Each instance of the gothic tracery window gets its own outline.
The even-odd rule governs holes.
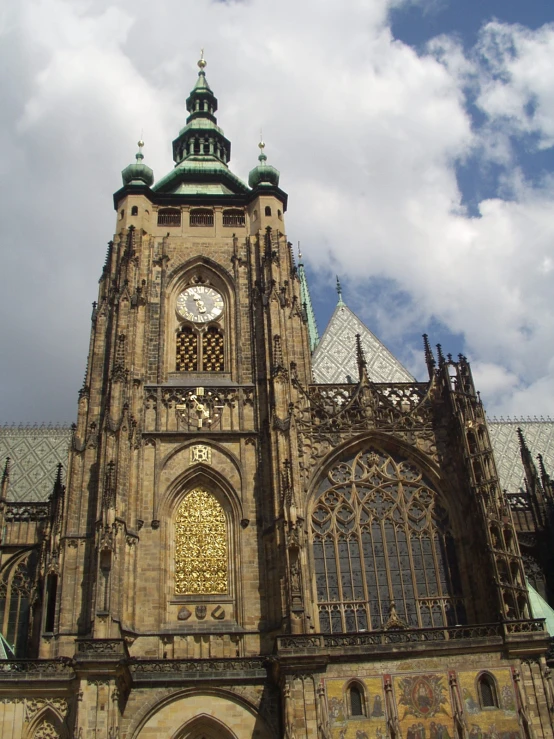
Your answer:
[[[197,488],[188,493],[178,509],[175,521],[175,593],[184,595],[193,594],[205,595],[228,593],[228,557],[227,530],[225,514],[220,504],[212,494],[202,488]]]
[[[35,587],[36,566],[38,557],[37,552],[33,551],[25,559],[21,559],[5,570],[0,585],[0,630],[9,644],[13,646],[16,657],[27,657],[28,638],[31,602]]]
[[[435,627],[466,622],[454,546],[447,514],[436,493],[415,464],[372,446],[334,466],[320,485],[311,519],[311,526],[320,627],[323,632],[332,633],[398,627]]]

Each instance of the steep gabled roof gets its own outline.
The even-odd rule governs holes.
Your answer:
[[[358,370],[356,356],[356,334],[360,334],[361,342],[365,355],[369,379],[378,383],[413,382],[414,378],[399,361],[344,303],[339,293],[339,301],[320,342],[313,353],[312,365],[315,383],[342,383],[358,381]]]
[[[511,493],[515,493],[524,487],[524,472],[521,457],[517,432],[517,428],[520,427],[533,458],[541,454],[547,471],[554,471],[554,423],[553,419],[523,418],[493,418],[487,420],[501,487]]]
[[[10,501],[46,501],[51,494],[57,470],[57,465],[61,462],[66,468],[72,431],[69,426],[6,426],[0,426],[0,460],[3,465],[5,458],[10,457],[8,491],[7,496]]]

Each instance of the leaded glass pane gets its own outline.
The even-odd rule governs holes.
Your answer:
[[[320,606],[320,628],[333,632],[384,627],[391,614],[394,601],[396,618],[411,626],[439,626],[454,622],[463,623],[465,618],[453,540],[450,534],[447,511],[438,504],[436,495],[419,467],[411,461],[396,458],[375,447],[368,447],[358,454],[337,464],[322,482],[312,518],[313,547],[317,595]]]

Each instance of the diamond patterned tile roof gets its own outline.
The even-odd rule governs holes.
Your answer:
[[[339,301],[320,342],[313,353],[312,360],[313,373],[315,382],[332,384],[333,383],[357,382],[358,376],[356,357],[356,334],[360,334],[362,346],[366,356],[368,376],[375,383],[413,382],[414,378],[394,356],[343,302]]]
[[[6,457],[10,457],[10,479],[8,491],[8,499],[14,501],[46,501],[53,489],[58,463],[62,463],[65,470],[67,466],[68,451],[72,432],[70,426],[0,426],[0,461],[3,468]]]
[[[517,492],[523,487],[524,473],[521,459],[518,439],[516,431],[519,426],[522,430],[523,435],[534,459],[538,454],[542,454],[546,470],[550,475],[554,474],[554,420],[550,419],[526,418],[493,418],[488,420],[488,424],[501,487],[509,492]]]

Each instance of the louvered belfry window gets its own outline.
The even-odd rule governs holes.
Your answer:
[[[466,622],[454,544],[447,513],[423,472],[414,462],[391,454],[375,446],[369,447],[335,465],[320,485],[311,519],[311,532],[315,569],[320,628],[323,633],[334,633],[406,627],[437,627]]]

